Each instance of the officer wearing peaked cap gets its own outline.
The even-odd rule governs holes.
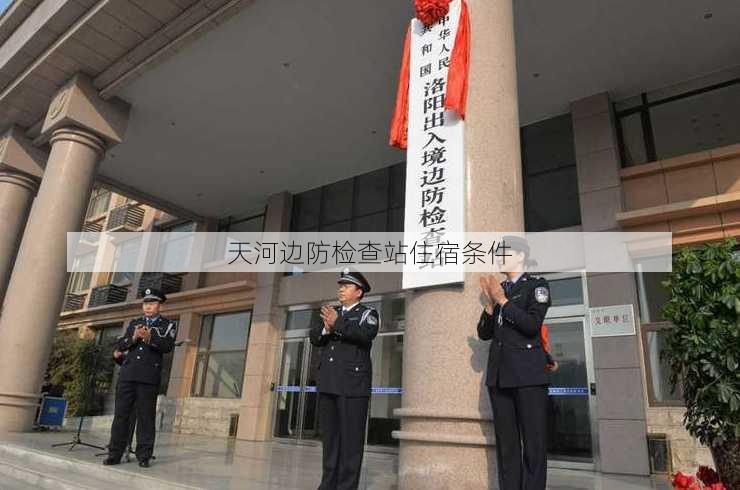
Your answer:
[[[487,301],[477,327],[480,340],[491,340],[486,381],[492,406],[500,490],[542,490],[546,489],[548,386],[550,379],[547,354],[542,341],[541,328],[551,301],[547,280],[528,275],[524,270],[535,262],[530,259],[530,250],[525,238],[507,235],[502,241],[510,252],[505,256],[497,256],[497,262],[507,278],[502,284],[488,276],[481,276],[481,288]]]
[[[326,305],[321,308],[321,321],[311,329],[310,338],[312,344],[322,348],[320,359],[317,388],[319,395],[319,420],[323,449],[323,470],[319,490],[352,490],[358,488],[363,457],[367,416],[371,389],[372,369],[370,353],[373,341],[379,331],[380,319],[377,311],[360,303],[363,297],[371,288],[365,277],[360,273],[345,269],[339,278],[337,295],[340,305],[334,307]]]
[[[117,343],[116,349],[125,354],[121,366],[116,394],[114,419],[112,424],[109,448],[109,455],[102,463],[106,465],[118,465],[127,445],[130,416],[135,413],[136,421],[136,455],[141,467],[148,467],[152,455],[155,438],[156,401],[160,383],[163,360],[163,355],[173,350],[176,336],[176,325],[159,314],[160,306],[166,301],[166,297],[160,290],[149,288],[144,291],[142,302],[143,316],[135,319],[130,322],[123,337]]]

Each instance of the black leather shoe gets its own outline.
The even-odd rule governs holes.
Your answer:
[[[144,459],[140,461],[139,462],[139,466],[143,468],[148,468],[150,467],[150,463],[149,459]]]
[[[106,466],[115,465],[121,464],[120,463],[120,458],[117,459],[109,456],[105,459],[104,459],[102,464]]]

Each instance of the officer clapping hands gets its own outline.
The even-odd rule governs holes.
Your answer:
[[[480,278],[480,283],[482,291],[488,300],[489,301],[486,305],[486,310],[490,316],[493,314],[493,309],[495,304],[503,305],[508,301],[502,286],[492,275],[482,275]]]
[[[138,325],[134,332],[132,337],[135,342],[138,339],[142,339],[144,342],[149,343],[151,338],[151,334],[150,329],[146,327],[147,326],[142,324]]]
[[[325,328],[327,332],[332,332],[335,326],[336,321],[338,317],[337,311],[332,307],[328,305],[324,305],[321,309],[320,316],[324,324],[324,328]]]

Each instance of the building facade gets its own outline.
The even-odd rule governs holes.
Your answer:
[[[6,275],[0,333],[11,340],[0,345],[0,382],[0,424],[2,429],[25,430],[55,328],[117,328],[138,314],[137,292],[147,284],[170,288],[163,314],[178,321],[178,339],[192,341],[175,350],[160,406],[164,425],[175,431],[237,437],[248,440],[310,441],[318,439],[315,351],[306,340],[320,304],[334,300],[335,277],[328,274],[131,274],[126,271],[127,242],[100,248],[90,260],[113,260],[116,273],[67,276],[64,243],[66,231],[112,229],[172,231],[172,243],[158,260],[177,260],[193,231],[403,231],[405,156],[385,144],[400,53],[411,1],[380,6],[373,2],[254,2],[234,0],[86,1],[16,0],[0,19],[0,123],[7,130],[0,144],[0,272]],[[675,246],[694,245],[740,235],[740,73],[735,31],[740,11],[729,3],[701,9],[686,1],[665,9],[657,5],[552,7],[533,2],[470,0],[473,39],[468,116],[466,120],[466,228],[473,231],[672,231]],[[670,391],[659,354],[663,329],[670,328],[659,315],[665,296],[656,273],[549,274],[554,304],[548,315],[555,357],[561,362],[551,390],[551,465],[642,476],[652,471],[689,470],[710,461],[709,453],[681,429],[681,399]],[[490,407],[482,383],[487,346],[473,334],[479,312],[477,277],[470,273],[460,287],[404,291],[398,274],[369,274],[373,303],[385,320],[373,348],[374,377],[367,442],[371,449],[400,452],[399,482],[406,488],[446,488],[454,482],[470,488],[484,488],[495,473]],[[638,324],[634,335],[592,338],[589,308],[632,304]],[[121,197],[103,207],[104,189],[114,189]],[[39,333],[30,338],[16,327],[21,323]],[[661,451],[660,436],[669,441],[671,451]],[[23,345],[23,357],[7,346]]]

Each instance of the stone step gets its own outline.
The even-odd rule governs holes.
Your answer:
[[[2,490],[35,490],[40,487],[33,484],[27,482],[23,480],[16,479],[8,476],[0,469],[0,479],[2,482]]]
[[[95,462],[84,461],[59,453],[51,453],[23,447],[9,443],[0,443],[0,475],[27,484],[30,488],[64,490],[95,490],[124,487],[129,489],[144,490],[160,489],[165,490],[203,490],[198,488],[164,480],[117,467],[105,467],[99,461]]]
[[[12,488],[9,482],[17,488],[39,489],[80,490],[95,490],[94,482],[90,481],[84,482],[78,481],[74,478],[70,479],[64,479],[59,476],[54,475],[52,471],[46,471],[42,468],[31,468],[17,461],[9,461],[4,458],[0,460],[0,474],[2,477],[2,489]],[[109,484],[106,482],[98,482],[100,483]]]

